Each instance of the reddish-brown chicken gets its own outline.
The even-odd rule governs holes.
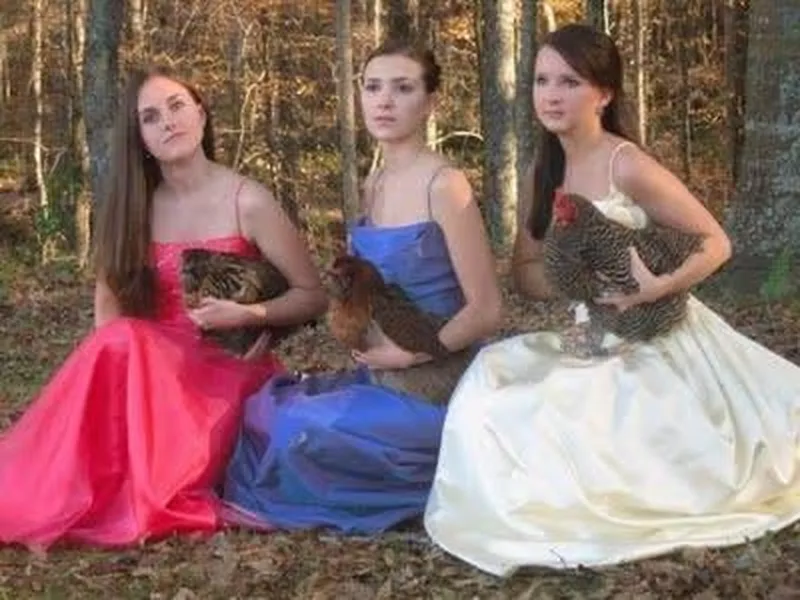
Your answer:
[[[348,348],[363,351],[368,348],[368,337],[375,326],[400,347],[412,353],[425,353],[435,358],[444,357],[449,351],[438,339],[438,331],[443,323],[442,319],[425,312],[410,301],[399,286],[386,283],[376,267],[368,261],[351,255],[337,257],[326,276],[331,299],[327,319],[332,335]]]

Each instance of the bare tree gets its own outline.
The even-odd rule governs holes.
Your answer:
[[[95,202],[99,202],[103,192],[103,175],[109,171],[109,161],[110,135],[117,106],[118,68],[118,53],[123,13],[123,4],[117,0],[88,0],[88,17],[86,21],[86,43],[85,66],[83,73],[84,100],[83,104],[90,158],[90,168],[89,172],[92,194]]]
[[[355,217],[359,199],[357,165],[355,121],[354,78],[351,24],[351,0],[337,0],[336,23],[337,72],[338,118],[342,167],[343,201],[342,207],[345,219]]]
[[[139,60],[143,60],[147,53],[146,42],[146,34],[145,36],[147,17],[147,8],[148,10],[147,0],[128,0],[128,4],[133,51],[133,55]]]
[[[479,49],[481,93],[481,121],[485,146],[483,172],[483,206],[494,245],[502,247],[510,240],[513,227],[517,196],[517,162],[518,144],[515,129],[515,98],[516,94],[515,35],[514,25],[516,10],[516,0],[483,0],[481,4],[480,23],[481,42]]]
[[[44,228],[40,229],[41,257],[44,262],[52,258],[53,244],[49,230],[49,224],[52,214],[45,175],[43,130],[44,110],[44,102],[42,84],[44,64],[43,59],[44,15],[44,0],[34,0],[32,18],[32,69],[31,78],[35,105],[34,130],[33,159],[39,198],[40,213],[44,223]]]
[[[800,162],[800,122],[796,117],[800,111],[800,5],[795,0],[751,0],[749,20],[750,33],[747,54],[747,88],[744,141],[735,198],[728,211],[727,226],[735,241],[737,273],[752,286],[752,269],[770,268],[774,260],[789,253],[796,259],[800,254],[800,220],[797,208],[800,203],[800,177],[797,166]]]
[[[636,88],[636,99],[638,123],[638,134],[641,144],[647,144],[647,92],[646,87],[647,83],[646,74],[647,70],[646,59],[646,46],[648,22],[648,0],[633,0],[634,32]]]
[[[514,109],[516,134],[518,139],[517,166],[518,194],[522,187],[523,175],[532,159],[535,139],[534,133],[534,116],[532,100],[533,84],[533,77],[537,31],[537,0],[520,0],[519,22],[517,28],[516,93]]]
[[[586,20],[597,29],[606,33],[610,31],[609,12],[608,0],[584,0],[584,8],[586,16]]]
[[[87,6],[86,0],[67,0],[67,20],[69,24],[67,33],[68,47],[68,64],[70,95],[69,116],[71,129],[70,136],[70,144],[73,163],[79,164],[84,184],[75,201],[75,228],[76,252],[80,269],[86,268],[89,262],[91,239],[91,197],[89,186],[90,158],[86,138],[86,127],[80,100],[83,96],[83,72],[85,49],[85,18]]]
[[[388,36],[402,38],[410,36],[412,28],[412,19],[408,4],[408,0],[387,0],[387,12],[386,27]]]
[[[738,175],[738,167],[743,138],[743,127],[745,88],[745,81],[747,65],[747,15],[746,0],[724,0],[725,79],[727,100],[726,109],[728,160],[730,182],[736,182]]]

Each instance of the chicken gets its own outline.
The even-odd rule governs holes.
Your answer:
[[[417,397],[436,405],[446,405],[461,377],[475,356],[477,349],[472,347],[454,352],[445,357],[403,369],[379,370],[371,371],[371,377],[372,383],[393,389],[397,391]]]
[[[606,292],[636,293],[639,285],[631,272],[630,247],[634,247],[645,265],[657,276],[675,271],[691,254],[701,251],[703,236],[652,224],[640,229],[631,228],[609,219],[587,199],[575,194],[556,194],[553,210],[553,222],[545,237],[544,248],[545,267],[548,279],[560,293],[571,300],[585,302],[594,335],[589,336],[596,342],[598,329],[611,332],[629,342],[650,340],[669,331],[685,317],[688,292],[673,294],[651,303],[643,303],[620,312],[614,306],[597,304],[593,301]]]
[[[204,296],[230,300],[244,304],[263,302],[284,294],[289,288],[289,283],[280,271],[264,258],[247,257],[238,254],[192,247],[183,251],[181,257],[181,280],[184,303],[187,308],[196,308]],[[266,327],[256,326],[202,332],[204,336],[214,340],[234,355],[243,356],[266,330],[270,333],[270,344],[274,345],[295,331],[298,326]]]
[[[368,348],[376,327],[397,345],[411,353],[424,353],[436,358],[445,357],[449,350],[438,340],[438,331],[444,320],[423,311],[409,300],[401,288],[395,284],[387,284],[375,266],[367,260],[349,255],[344,255],[337,258],[327,273],[327,282],[331,299],[327,319],[331,334],[347,348],[364,351]]]

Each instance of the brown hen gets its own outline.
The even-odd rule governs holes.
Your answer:
[[[289,282],[278,269],[263,257],[258,258],[248,257],[233,253],[197,248],[182,251],[181,278],[184,303],[188,308],[195,308],[203,297],[211,297],[249,304],[264,302],[284,294],[289,288]],[[229,352],[237,356],[243,356],[266,330],[270,333],[270,345],[274,345],[295,331],[299,326],[252,326],[231,329],[203,331],[203,335],[214,340]]]
[[[327,281],[331,298],[327,318],[331,334],[347,348],[364,351],[370,346],[370,336],[378,329],[401,348],[413,353],[425,353],[437,359],[448,354],[447,348],[439,341],[438,332],[444,320],[420,309],[409,299],[398,285],[386,283],[377,268],[367,260],[349,255],[337,257],[327,274]]]

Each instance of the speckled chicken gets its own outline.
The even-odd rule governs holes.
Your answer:
[[[565,297],[586,303],[592,328],[611,332],[629,342],[650,340],[669,331],[684,318],[688,293],[673,294],[651,303],[642,303],[620,313],[614,306],[597,304],[592,301],[606,292],[635,293],[639,286],[631,271],[630,247],[634,247],[645,265],[657,276],[675,271],[692,254],[702,249],[702,236],[652,224],[640,229],[631,228],[609,219],[587,199],[575,194],[557,194],[554,202],[553,221],[544,241],[544,254],[547,277],[555,288]]]
[[[449,350],[438,340],[438,332],[444,320],[425,312],[415,305],[397,284],[387,284],[375,266],[367,260],[349,255],[337,257],[327,274],[327,282],[331,299],[327,316],[329,328],[333,336],[347,348],[362,351],[366,350],[375,326],[397,345],[410,352],[427,354],[435,358],[447,356]]]
[[[289,282],[278,269],[264,258],[248,257],[233,253],[197,248],[183,250],[181,258],[181,280],[184,302],[187,308],[195,308],[203,297],[212,297],[247,304],[263,302],[281,295],[289,289]],[[234,355],[241,356],[249,350],[266,329],[270,332],[272,346],[290,334],[298,327],[266,327],[256,326],[202,332],[203,335],[214,340]]]

